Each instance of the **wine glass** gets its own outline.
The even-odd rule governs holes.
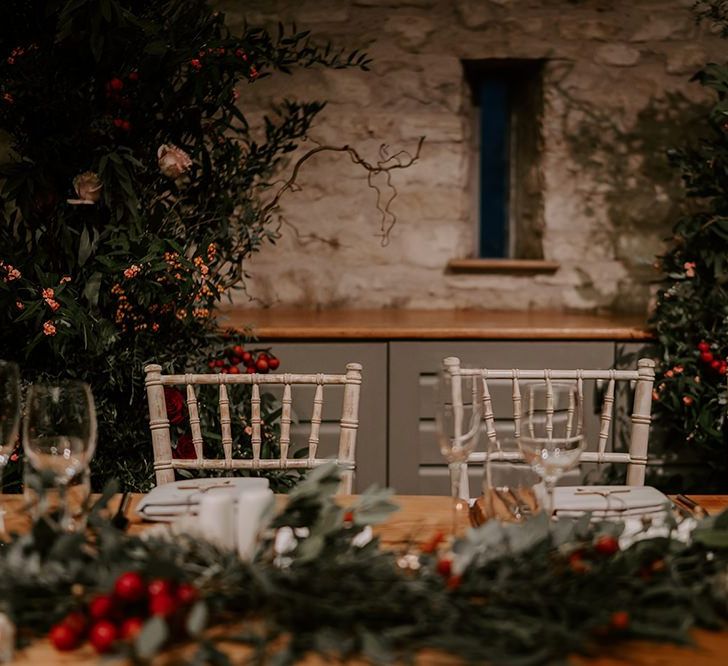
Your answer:
[[[543,480],[546,488],[545,510],[550,518],[554,513],[554,487],[560,477],[578,464],[585,443],[583,431],[583,400],[577,391],[576,385],[568,383],[553,383],[547,380],[543,382],[526,385],[524,393],[524,411],[521,425],[522,431],[518,440],[522,455]]]
[[[0,361],[0,492],[2,488],[2,473],[13,451],[17,441],[20,419],[20,378],[18,365],[10,362]],[[2,506],[0,506],[0,536],[5,534],[4,513]]]
[[[93,396],[88,385],[80,381],[70,380],[49,384],[34,384],[29,390],[23,428],[23,444],[28,461],[43,479],[47,479],[58,488],[61,502],[61,512],[60,525],[63,530],[70,531],[76,527],[68,509],[67,493],[69,484],[81,473],[85,471],[94,452],[96,444],[96,417]]]
[[[472,375],[462,375],[459,368],[445,366],[439,374],[437,386],[436,433],[440,451],[449,464],[453,508],[452,533],[456,537],[461,515],[467,515],[467,507],[461,495],[461,482],[467,460],[476,447],[481,430],[482,410],[482,383],[480,377]]]

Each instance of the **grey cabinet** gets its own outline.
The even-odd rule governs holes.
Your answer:
[[[464,365],[498,368],[610,368],[614,361],[614,342],[578,342],[574,341],[552,342],[529,341],[525,342],[390,342],[388,443],[389,455],[389,482],[400,494],[449,494],[448,470],[435,442],[434,419],[435,413],[434,388],[437,372],[445,356],[459,356]],[[492,389],[495,416],[502,414],[506,417],[512,413],[510,386],[493,384]],[[586,434],[598,432],[597,415],[590,408],[585,416]],[[472,489],[479,488],[482,470],[475,467],[470,469]],[[594,405],[594,385],[585,384],[585,405]],[[507,429],[511,423],[505,418],[495,425],[499,429]]]

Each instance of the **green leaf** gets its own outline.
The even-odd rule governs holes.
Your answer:
[[[84,227],[79,240],[78,261],[79,266],[83,266],[91,255],[92,247],[90,236],[88,228]]]
[[[169,629],[165,620],[159,616],[155,616],[148,620],[142,628],[135,641],[135,651],[138,656],[143,659],[150,659],[158,653],[168,638],[169,636]]]
[[[206,605],[203,601],[198,601],[189,612],[185,623],[186,629],[189,635],[194,637],[198,636],[203,632],[207,625],[208,615],[208,610]]]

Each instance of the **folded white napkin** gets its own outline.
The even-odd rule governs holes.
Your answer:
[[[647,486],[575,486],[571,487],[557,487],[554,491],[554,504],[555,512],[560,516],[567,516],[590,512],[596,517],[614,517],[641,516],[645,514],[662,512],[670,503],[669,499],[661,492],[655,488]]]
[[[170,521],[181,515],[190,514],[197,514],[202,496],[210,493],[230,495],[236,500],[241,491],[252,489],[267,489],[269,484],[267,478],[241,477],[234,478],[197,478],[178,481],[156,487],[142,498],[136,507],[136,511],[143,519],[158,521]]]

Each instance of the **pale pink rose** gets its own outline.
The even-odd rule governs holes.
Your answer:
[[[192,161],[187,153],[173,144],[162,144],[158,149],[158,163],[161,173],[165,176],[174,179],[178,178],[188,171],[192,164]]]
[[[695,262],[685,262],[683,267],[685,271],[686,277],[691,278],[695,277],[695,266],[696,266]]]
[[[99,202],[101,198],[101,191],[103,186],[97,174],[89,171],[80,174],[75,177],[73,181],[74,188],[78,196],[78,199],[69,199],[68,203],[73,205],[86,204],[94,204]]]

